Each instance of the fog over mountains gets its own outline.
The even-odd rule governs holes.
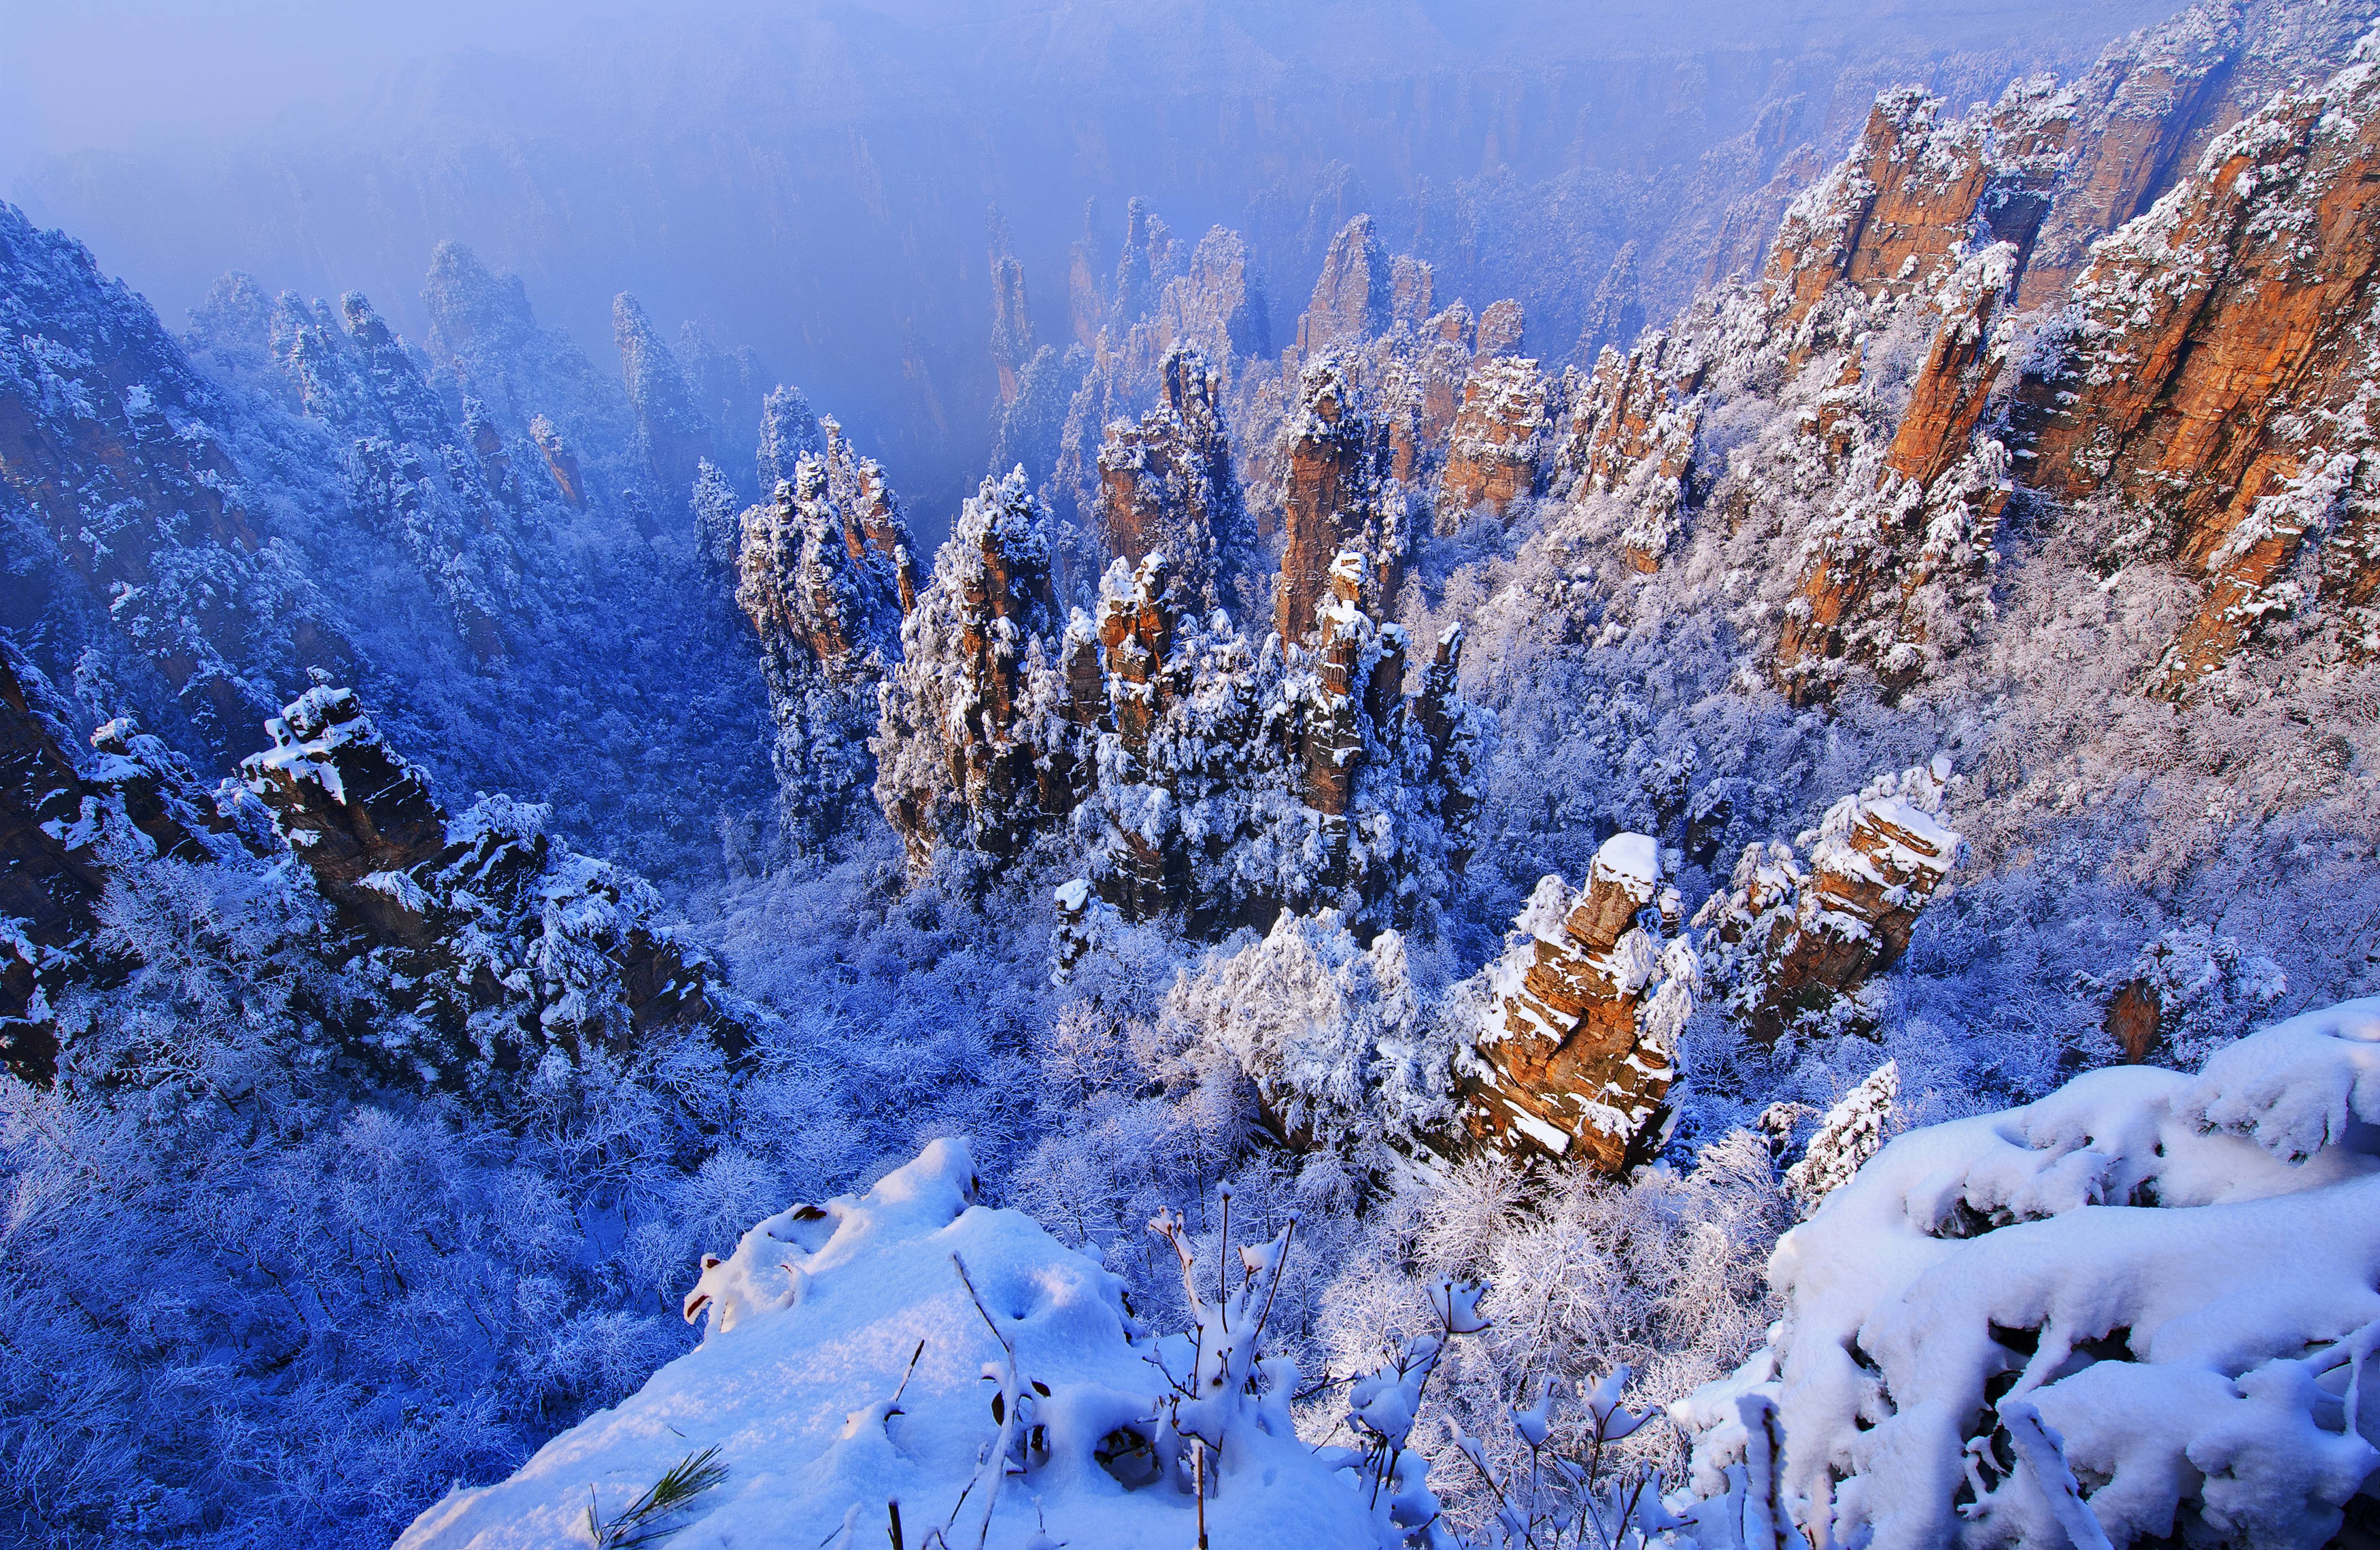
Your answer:
[[[1842,5],[462,6],[352,15],[258,3],[7,12],[0,54],[0,1543],[65,1550],[2364,1550],[2380,1533],[2380,0],[2194,0],[2180,8]]]
[[[1245,232],[1282,316],[1293,316],[1343,220],[1368,210],[1392,245],[1439,265],[1444,296],[1521,298],[1548,350],[1563,354],[1619,247],[1634,240],[1649,315],[1665,318],[1706,277],[1726,207],[1762,188],[1805,141],[1826,162],[1849,142],[1882,85],[1916,81],[1963,104],[2036,67],[2070,73],[2111,37],[2160,16],[2151,0],[2068,6],[1846,5],[797,5],[780,7],[430,6],[415,24],[255,5],[194,21],[160,7],[105,7],[83,19],[25,11],[15,57],[5,192],[41,223],[67,226],[176,322],[226,268],[313,295],[359,288],[409,334],[421,332],[420,280],[432,247],[452,238],[526,279],[541,317],[593,349],[609,335],[612,295],[635,292],[668,332],[700,319],[725,347],[748,346],[881,450],[938,532],[990,447],[987,213],[1003,214],[1046,338],[1079,332],[1067,301],[1072,246],[1087,240],[1099,271],[1111,270],[1129,198],[1141,197],[1188,242],[1217,222]],[[107,56],[91,80],[42,61]]]

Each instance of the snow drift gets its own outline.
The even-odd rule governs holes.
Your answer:
[[[590,1514],[609,1524],[673,1469],[711,1448],[725,1476],[669,1520],[678,1546],[785,1547],[884,1544],[896,1501],[908,1545],[941,1527],[952,1544],[1179,1546],[1194,1542],[1198,1502],[1188,1487],[1191,1434],[1213,1429],[1167,1375],[1232,1368],[1226,1395],[1202,1401],[1208,1410],[1227,1410],[1203,1505],[1209,1537],[1230,1546],[1389,1546],[1400,1541],[1386,1514],[1293,1434],[1286,1408],[1295,1372],[1282,1361],[1257,1362],[1245,1336],[1194,1355],[1186,1338],[1155,1339],[1138,1330],[1123,1302],[1121,1282],[1016,1212],[977,1205],[971,1162],[964,1143],[940,1140],[863,1194],[793,1208],[761,1221],[725,1260],[710,1257],[686,1307],[709,1324],[703,1345],[663,1368],[632,1398],[552,1440],[508,1482],[449,1495],[399,1539],[400,1549],[585,1546]],[[1260,1301],[1281,1240],[1242,1252]],[[1237,1298],[1205,1312],[1245,1328],[1251,1310]]]
[[[1785,1487],[1812,1542],[1898,1546],[2131,1544],[2178,1535],[2187,1542],[2319,1547],[2339,1532],[2344,1508],[2380,1477],[2380,998],[2294,1017],[2220,1049],[2196,1076],[2144,1067],[2095,1070],[2032,1105],[1909,1132],[1887,1146],[1779,1245],[1769,1270],[1788,1313],[1746,1369],[1680,1403],[1679,1419],[1698,1429],[1695,1490],[1715,1495],[1745,1446],[1738,1397],[1756,1389],[1775,1397],[1786,1439]]]

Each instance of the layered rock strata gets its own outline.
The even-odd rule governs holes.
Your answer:
[[[1699,992],[1699,967],[1689,941],[1666,939],[1678,927],[1677,896],[1663,882],[1658,844],[1649,836],[1622,833],[1598,848],[1585,888],[1574,892],[1557,875],[1542,880],[1501,958],[1457,991],[1457,1002],[1475,1005],[1481,1021],[1457,1065],[1461,1123],[1472,1143],[1619,1174],[1657,1150],[1668,1115],[1667,1093],[1676,1076],[1674,1044]]]
[[[1328,354],[1305,367],[1297,411],[1279,433],[1285,473],[1282,528],[1284,545],[1281,580],[1276,592],[1274,628],[1285,642],[1301,642],[1312,636],[1318,605],[1330,589],[1330,571],[1341,553],[1353,548],[1366,556],[1378,590],[1393,596],[1412,539],[1404,485],[1390,471],[1387,435],[1366,395],[1359,391],[1348,360]]]
[[[921,871],[954,847],[999,861],[1064,823],[1093,857],[1089,882],[1105,903],[1133,920],[1176,914],[1202,934],[1268,923],[1282,909],[1342,909],[1364,931],[1409,915],[1468,858],[1478,754],[1493,725],[1459,699],[1459,634],[1442,641],[1417,702],[1404,700],[1404,631],[1382,621],[1369,561],[1359,550],[1336,555],[1303,643],[1254,639],[1185,589],[1162,552],[1111,567],[1093,611],[1075,609],[1058,629],[1047,582],[1047,518],[1014,474],[971,501],[904,632],[905,656],[882,697],[877,797]]]
[[[2352,645],[2375,645],[2370,605],[2380,578],[2370,401],[2380,354],[2380,299],[2372,284],[2380,249],[2380,66],[2357,64],[2317,91],[2285,94],[2212,141],[2194,174],[2153,211],[2099,244],[2072,286],[2079,323],[2058,365],[2041,385],[2057,406],[2034,441],[2030,479],[2066,500],[2114,496],[2155,519],[2152,547],[2205,580],[2205,599],[2149,676],[2149,691],[2177,698],[2228,660],[2267,618],[2310,608],[2337,611]]]
[[[1655,570],[1681,531],[1701,405],[1695,396],[1705,366],[1699,358],[1670,335],[1656,331],[1624,353],[1604,349],[1588,374],[1572,368],[1564,373],[1562,418],[1556,429],[1547,482],[1551,493],[1574,504],[1611,499],[1626,513],[1616,539],[1626,563],[1641,573]]]
[[[1818,827],[1798,836],[1808,859],[1798,861],[1791,847],[1755,843],[1743,851],[1728,887],[1711,895],[1692,922],[1702,936],[1706,973],[1749,1033],[1768,1040],[1792,1029],[1827,1031],[1862,1024],[1871,1015],[1861,992],[1905,952],[1919,917],[1964,851],[1962,838],[1942,822],[1942,800],[1956,780],[1947,756],[1882,778],[1830,807]]]
[[[552,1049],[573,1059],[624,1055],[656,1039],[706,1036],[732,1056],[750,1043],[747,1026],[722,1000],[710,960],[657,921],[659,898],[642,878],[571,851],[542,830],[544,810],[493,797],[455,819],[436,800],[421,770],[386,745],[351,690],[320,682],[266,724],[273,746],[244,763],[241,776],[334,909],[360,972],[397,1014],[359,1035],[356,1056],[382,1076],[464,1089],[531,1068]]]
[[[1059,627],[1050,571],[1050,518],[1017,470],[1000,482],[989,481],[966,502],[901,631],[903,657],[887,683],[872,747],[878,761],[876,797],[918,869],[929,866],[937,848],[952,843],[1000,858],[1016,855],[1051,816],[1036,771],[1035,722],[1026,693],[1032,671],[1047,667],[1046,645]]]

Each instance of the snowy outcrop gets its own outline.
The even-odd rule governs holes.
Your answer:
[[[2245,949],[2236,939],[2194,923],[2171,929],[2144,944],[2125,974],[2110,982],[2092,980],[2082,988],[2109,994],[2103,1028],[2126,1060],[2194,1068],[2209,1053],[2237,1038],[2289,991],[2287,977],[2270,958]]]
[[[1830,1193],[1846,1184],[1886,1141],[1899,1093],[1899,1064],[1889,1059],[1828,1110],[1807,1145],[1803,1157],[1786,1170],[1783,1181],[1786,1193],[1803,1218],[1810,1216]]]
[[[1338,909],[1365,934],[1385,923],[1412,921],[1423,901],[1458,878],[1470,851],[1476,763],[1494,723],[1462,699],[1455,677],[1460,635],[1445,640],[1418,700],[1403,698],[1407,645],[1401,627],[1380,623],[1364,557],[1351,551],[1338,557],[1312,648],[1250,640],[1223,614],[1179,608],[1159,555],[1127,576],[1121,562],[1109,573],[1095,632],[1078,616],[1062,649],[1066,736],[1096,762],[1051,757],[1050,769],[1077,771],[1076,834],[1091,846],[1100,896],[1135,920],[1177,911],[1204,932],[1269,924],[1277,913]]]
[[[115,974],[117,956],[99,944],[103,901],[112,868],[143,866],[159,858],[202,863],[263,844],[257,825],[223,813],[185,759],[122,717],[102,725],[79,751],[71,726],[79,714],[13,645],[0,639],[0,1066],[21,1080],[42,1083],[53,1075],[58,1045],[54,1006],[69,986]]]
[[[550,1053],[570,1059],[597,1048],[615,1055],[655,1037],[706,1036],[732,1056],[748,1044],[747,1031],[718,998],[710,959],[659,921],[660,897],[642,877],[571,850],[544,831],[547,810],[497,795],[452,818],[435,798],[425,772],[385,743],[352,690],[320,681],[265,725],[274,746],[243,763],[241,778],[336,911],[347,941],[329,944],[390,1007],[382,1018],[358,1031],[349,1055],[382,1076],[475,1092],[534,1069]]]
[[[1247,521],[1223,419],[1220,373],[1194,345],[1179,345],[1163,361],[1163,399],[1136,421],[1110,424],[1098,460],[1099,482],[1099,531],[1110,554],[1135,568],[1152,552],[1166,556],[1181,603],[1209,612],[1227,604],[1245,615],[1258,590],[1247,564],[1257,554],[1257,537]]]
[[[446,814],[431,794],[429,775],[386,744],[351,690],[332,687],[324,676],[264,726],[273,746],[243,761],[241,781],[269,810],[295,851],[304,859],[323,896],[374,935],[415,947],[429,946],[431,938],[416,894],[394,881],[445,848]]]
[[[1472,848],[1478,762],[1495,729],[1459,692],[1460,631],[1442,639],[1417,701],[1404,698],[1407,644],[1402,627],[1381,622],[1374,575],[1361,552],[1343,551],[1330,570],[1308,646],[1251,637],[1225,612],[1183,593],[1169,555],[1152,550],[1135,568],[1119,558],[1101,580],[1095,612],[1075,608],[1057,629],[1047,570],[1047,519],[1018,475],[984,488],[937,559],[934,578],[903,629],[904,659],[885,687],[877,739],[879,800],[921,870],[946,846],[1008,859],[1063,820],[1090,860],[1089,884],[1128,920],[1179,915],[1202,934],[1270,924],[1279,913],[1339,909],[1362,934],[1406,921],[1458,875]]]
[[[635,413],[638,439],[653,487],[660,493],[665,512],[683,511],[700,461],[706,458],[723,466],[711,421],[701,408],[686,372],[634,297],[623,291],[613,300],[613,326],[629,402]]]
[[[1728,886],[1711,895],[1694,917],[1710,982],[1748,1032],[1767,1040],[1789,1029],[1857,1024],[1868,1015],[1861,989],[1904,953],[1919,916],[1964,851],[1963,838],[1942,821],[1942,802],[1957,780],[1945,755],[1930,763],[1884,776],[1829,808],[1819,826],[1798,836],[1807,860],[1798,860],[1788,845],[1754,843],[1743,851]]]
[[[798,389],[782,384],[772,388],[763,399],[757,464],[759,491],[766,501],[780,483],[792,482],[796,467],[805,454],[821,454],[828,451],[820,420]]]
[[[746,509],[739,519],[736,599],[759,637],[775,734],[771,750],[782,816],[794,845],[813,848],[844,825],[854,796],[868,789],[874,778],[867,745],[877,716],[877,690],[901,655],[900,623],[917,595],[906,526],[880,466],[856,456],[832,418],[811,427],[823,434],[823,450],[801,450],[770,502]],[[800,398],[779,393],[770,397],[771,411],[789,422]],[[775,445],[781,453],[794,445],[790,433]]]
[[[457,631],[476,659],[491,664],[505,654],[501,623],[518,581],[514,539],[535,540],[536,489],[518,481],[500,430],[473,398],[460,425],[423,374],[416,360],[361,294],[349,291],[335,307],[285,293],[272,305],[269,349],[304,413],[322,421],[346,444],[345,476],[350,509],[370,529],[394,536],[451,612]]]
[[[1337,345],[1357,344],[1387,331],[1394,322],[1395,263],[1380,240],[1371,216],[1355,215],[1332,239],[1305,311],[1299,316],[1293,347],[1299,359],[1308,359]]]
[[[2093,1071],[2029,1106],[1914,1130],[1888,1143],[1778,1245],[1769,1275],[1787,1310],[1769,1344],[1741,1373],[1676,1407],[1696,1431],[1694,1489],[1714,1495],[1744,1445],[1735,1395],[1772,1395],[1784,1442],[1784,1499],[1810,1542],[1907,1546],[2197,1542],[2305,1547],[2340,1542],[2343,1507],[2368,1524],[2379,1475],[2380,1174],[2367,1140],[2380,1115],[2380,1003],[2366,999],[2300,1016],[2221,1048],[2196,1077],[2143,1067]]]
[[[468,248],[447,241],[434,251],[421,298],[431,323],[425,343],[429,353],[461,392],[480,402],[515,453],[511,462],[525,485],[541,466],[555,493],[573,510],[610,509],[623,493],[649,483],[638,452],[637,421],[619,374],[600,370],[565,333],[539,326],[520,277],[491,273]]]
[[[966,1146],[940,1140],[863,1193],[790,1208],[759,1223],[726,1258],[708,1257],[686,1305],[689,1319],[707,1321],[702,1346],[660,1370],[636,1396],[557,1437],[503,1483],[455,1492],[425,1512],[398,1542],[402,1550],[547,1546],[587,1527],[589,1510],[607,1521],[683,1460],[701,1457],[721,1472],[672,1524],[708,1542],[814,1549],[820,1539],[917,1544],[929,1533],[997,1550],[1061,1544],[1128,1550],[1177,1546],[1200,1518],[1215,1544],[1379,1550],[1402,1542],[1386,1500],[1341,1471],[1345,1450],[1314,1451],[1297,1438],[1289,1410],[1296,1365],[1259,1343],[1286,1237],[1242,1250],[1246,1274],[1232,1295],[1197,1301],[1198,1335],[1149,1336],[1125,1308],[1121,1282],[1019,1213],[979,1205]]]
[[[1647,836],[1622,833],[1597,850],[1585,888],[1575,893],[1556,874],[1541,880],[1500,959],[1448,995],[1451,1016],[1475,1024],[1458,1061],[1463,1128],[1475,1143],[1572,1161],[1613,1175],[1644,1159],[1658,1143],[1675,1076],[1675,1043],[1701,992],[1701,967],[1688,940],[1676,936],[1680,903],[1664,881],[1658,844]]]
[[[1655,332],[1623,353],[1607,348],[1596,360],[1591,372],[1567,370],[1561,397],[1568,404],[1553,445],[1548,481],[1553,494],[1574,504],[1610,501],[1623,513],[1616,544],[1628,564],[1638,572],[1655,571],[1680,531],[1701,407],[1696,395],[1704,364],[1695,353],[1667,333]]]
[[[1633,240],[1622,243],[1597,289],[1585,314],[1572,359],[1585,363],[1597,360],[1607,347],[1623,354],[1631,350],[1646,323],[1646,311],[1641,300],[1637,244]]]

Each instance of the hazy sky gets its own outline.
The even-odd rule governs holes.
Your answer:
[[[428,52],[471,46],[526,52],[589,17],[657,8],[627,0],[410,0],[402,6],[322,0],[0,0],[0,175],[15,176],[29,160],[64,150],[136,150],[194,126],[236,135],[263,128],[290,107],[348,104],[366,95],[395,62]]]
[[[1303,302],[1330,232],[1359,206],[1440,267],[1449,297],[1527,296],[1546,348],[1561,351],[1620,242],[1638,240],[1647,285],[1701,271],[1694,230],[1769,176],[1750,164],[1679,205],[1701,156],[1772,117],[1829,155],[1856,133],[1876,88],[1916,79],[1967,101],[2040,64],[2077,68],[2111,37],[2169,14],[2181,0],[0,0],[0,195],[75,236],[177,325],[228,268],[315,297],[362,288],[398,326],[419,337],[421,278],[436,243],[452,238],[524,278],[540,317],[608,362],[613,294],[631,289],[667,330],[696,320],[809,392],[941,508],[971,486],[990,444],[987,209],[998,205],[1025,263],[1043,343],[1072,338],[1070,253],[1096,198],[1100,263],[1112,264],[1126,199],[1143,195],[1187,244],[1216,221],[1245,230],[1285,330]],[[1777,159],[1788,140],[1734,155]]]
[[[63,151],[141,149],[196,128],[234,136],[263,128],[289,109],[359,105],[394,66],[421,55],[470,48],[534,55],[606,20],[696,12],[785,13],[808,6],[717,0],[416,0],[396,4],[321,0],[0,0],[0,177],[14,178],[30,160]],[[1525,36],[1562,53],[1587,45],[1620,52],[1694,46],[1720,37],[1754,43],[1792,34],[1863,31],[1978,43],[2018,28],[2105,37],[2169,7],[2151,0],[1816,0],[1778,5],[1713,0],[1382,0],[1376,12],[1418,11],[1450,33],[1489,47]],[[1100,4],[996,5],[976,0],[865,0],[853,9],[882,11],[959,35],[984,26],[1015,27],[1023,14],[1060,30],[1114,7]],[[1336,35],[1330,46],[1362,52],[1344,19],[1367,8],[1323,0],[1219,0],[1171,9],[1224,15],[1262,36]]]

